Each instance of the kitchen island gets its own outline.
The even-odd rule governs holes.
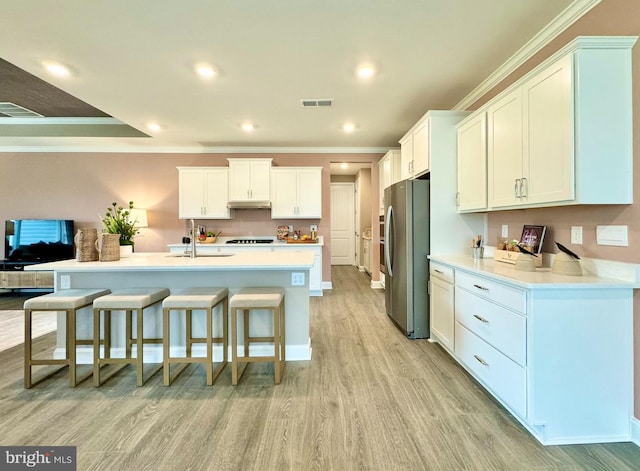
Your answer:
[[[314,263],[314,253],[302,251],[280,253],[267,251],[247,252],[191,258],[172,253],[136,253],[129,257],[111,262],[81,262],[69,260],[48,263],[26,268],[53,271],[55,290],[74,288],[107,288],[112,290],[137,287],[164,287],[173,290],[181,288],[215,286],[228,288],[231,296],[241,288],[251,286],[277,286],[285,288],[286,332],[286,350],[287,360],[308,360],[312,357],[309,333],[309,273]],[[162,338],[162,308],[156,307],[145,311],[144,338]],[[84,309],[78,313],[77,330],[78,339],[91,339],[93,330],[92,309]],[[124,313],[114,311],[112,331],[116,332],[120,343],[114,342],[114,357],[124,356]],[[184,349],[184,316],[173,316],[171,321],[172,345],[177,345],[175,354]],[[54,357],[63,358],[65,353],[65,340],[64,313],[58,313],[57,347]],[[252,335],[268,335],[272,327],[269,316],[261,316],[252,322]],[[148,345],[144,350],[145,362],[158,363],[162,361],[162,345]],[[205,317],[203,312],[194,312],[194,336],[204,336]],[[78,346],[78,363],[93,363],[92,348],[88,346]],[[257,346],[255,350],[256,355],[268,354],[270,346]],[[303,284],[292,285],[293,273],[302,274]],[[214,357],[221,358],[220,346],[216,345]],[[200,355],[200,350],[194,346],[194,355]],[[221,325],[215,324],[214,329],[220,329]]]

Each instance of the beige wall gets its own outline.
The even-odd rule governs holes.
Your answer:
[[[0,153],[0,221],[15,218],[51,218],[74,219],[77,227],[102,227],[99,218],[113,201],[124,204],[133,199],[137,207],[148,209],[149,228],[143,229],[136,241],[136,251],[167,251],[167,244],[180,242],[186,231],[186,222],[178,218],[178,179],[177,166],[228,166],[227,157],[255,157],[272,158],[275,166],[323,166],[323,216],[321,220],[271,220],[269,210],[236,210],[233,220],[200,220],[210,230],[222,231],[225,236],[275,235],[278,224],[292,224],[304,232],[309,232],[309,224],[318,224],[318,234],[325,237],[325,249],[323,255],[323,281],[331,281],[330,252],[330,163],[344,161],[377,163],[383,154],[193,154],[109,153]],[[377,165],[373,165],[375,182],[373,198],[377,199]]]
[[[523,224],[539,224],[548,226],[548,232],[543,250],[547,252],[557,252],[553,245],[554,240],[561,241],[579,254],[588,257],[640,263],[640,252],[635,244],[640,242],[640,205],[635,203],[631,205],[568,207],[490,212],[488,220],[488,235],[489,243],[495,243],[499,238],[502,224],[508,224],[510,238],[519,238]],[[476,109],[496,95],[577,36],[598,36],[602,35],[621,36],[640,34],[640,5],[638,0],[605,0],[597,6],[506,79],[470,108]],[[634,191],[636,195],[640,194],[640,122],[640,44],[636,44],[633,50],[633,96],[635,149],[634,150]],[[595,239],[595,226],[608,224],[629,225],[629,247],[614,247],[597,245]],[[635,416],[640,418],[640,297],[637,290],[634,299]],[[573,224],[583,226],[583,246],[570,244],[570,228]],[[597,348],[597,339],[594,339],[594,348]]]

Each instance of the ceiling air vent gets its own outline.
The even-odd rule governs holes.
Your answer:
[[[333,99],[302,99],[301,102],[301,106],[304,107],[331,107],[333,103]]]
[[[7,102],[0,102],[0,114],[4,115],[8,117],[42,117],[42,115],[13,103]]]

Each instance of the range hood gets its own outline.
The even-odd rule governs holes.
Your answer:
[[[259,201],[258,200],[254,201],[229,201],[227,205],[228,209],[271,209],[271,202],[267,200],[263,200]]]

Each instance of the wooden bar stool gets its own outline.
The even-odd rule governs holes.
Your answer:
[[[102,366],[108,364],[119,364],[123,366],[111,373],[109,377],[128,364],[136,364],[137,386],[142,386],[145,381],[143,377],[144,364],[143,345],[162,343],[162,338],[143,338],[143,316],[144,310],[160,302],[171,294],[168,288],[132,288],[115,291],[108,295],[95,299],[93,303],[94,313],[94,386],[101,386],[100,371]],[[126,333],[124,358],[111,358],[111,313],[115,310],[125,311]],[[104,312],[104,358],[100,357],[100,344],[101,312]],[[134,311],[136,315],[136,339],[132,335],[132,318]],[[132,358],[132,346],[135,342],[136,348],[136,357]],[[161,364],[152,371],[149,376],[154,374],[163,366]]]
[[[207,385],[211,386],[227,363],[228,355],[228,288],[197,287],[177,291],[163,300],[163,371],[164,385],[169,386],[174,379],[191,363],[205,363]],[[170,349],[170,314],[171,310],[184,310],[186,317],[186,357],[172,357]],[[206,314],[206,338],[193,338],[192,323],[193,310],[204,310]],[[216,307],[222,303],[222,336],[213,338],[213,314]],[[213,367],[213,343],[221,343],[223,348],[223,359],[214,372]],[[206,343],[206,357],[192,357],[192,345],[199,343]],[[171,378],[170,369],[170,364],[181,364],[181,368]]]
[[[77,368],[76,355],[76,346],[82,344],[92,344],[93,340],[76,340],[76,314],[78,310],[90,306],[96,298],[110,293],[110,290],[96,289],[67,289],[26,300],[24,304],[25,322],[24,365],[24,387],[29,388],[58,372],[65,367],[69,366],[69,384],[72,388],[89,377],[91,373],[87,374],[78,381],[76,377]],[[46,312],[65,311],[66,334],[65,345],[66,350],[65,359],[33,359],[32,354],[32,315],[33,311],[42,311]],[[37,380],[32,379],[32,365],[63,365]]]
[[[286,358],[285,347],[285,322],[284,289],[277,287],[256,287],[254,288],[244,288],[232,296],[229,303],[231,310],[232,334],[232,385],[237,385],[246,367],[238,374],[238,364],[254,362],[274,362],[274,384],[280,384]],[[249,330],[249,315],[251,310],[271,310],[273,315],[273,337],[251,337]],[[250,356],[249,346],[251,342],[274,342],[274,356]],[[243,312],[244,344],[244,357],[238,357],[238,323],[237,319],[238,311]]]

